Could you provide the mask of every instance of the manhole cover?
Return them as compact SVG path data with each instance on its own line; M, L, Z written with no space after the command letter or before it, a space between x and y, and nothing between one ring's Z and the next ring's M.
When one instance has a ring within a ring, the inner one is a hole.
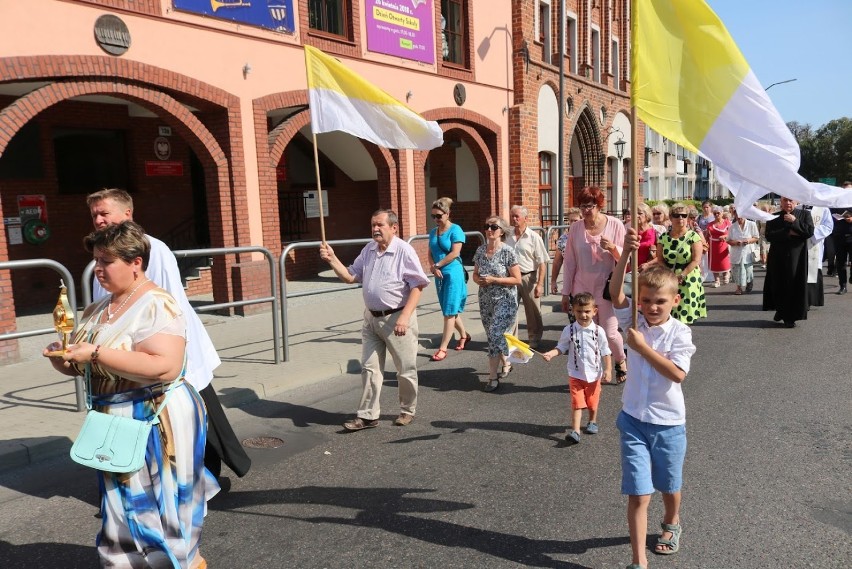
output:
M283 445L285 443L282 439L275 437L256 437L252 438L248 438L242 441L243 446L250 448L277 448Z

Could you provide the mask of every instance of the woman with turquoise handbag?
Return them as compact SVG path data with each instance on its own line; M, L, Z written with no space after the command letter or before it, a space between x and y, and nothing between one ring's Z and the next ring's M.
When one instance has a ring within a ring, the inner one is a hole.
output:
M151 248L141 227L130 221L94 231L83 242L95 258L95 277L111 295L86 308L73 344L61 356L49 358L55 369L67 375L85 375L89 384L90 413L72 450L73 460L98 469L102 493L101 512L104 521L96 542L101 566L206 568L206 563L199 553L199 540L207 502L220 488L203 463L207 424L204 405L197 391L182 379L186 340L184 317L174 299L144 276ZM145 460L133 460L131 447L141 438ZM45 355L62 347L56 342L47 347Z

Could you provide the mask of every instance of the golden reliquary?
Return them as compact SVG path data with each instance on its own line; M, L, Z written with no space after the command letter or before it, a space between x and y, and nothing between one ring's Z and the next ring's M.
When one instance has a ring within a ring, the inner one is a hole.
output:
M59 334L62 344L62 350L48 352L50 357L60 356L66 352L70 337L74 330L75 326L75 317L67 296L67 288L62 279L60 281L60 294L53 312L54 327Z

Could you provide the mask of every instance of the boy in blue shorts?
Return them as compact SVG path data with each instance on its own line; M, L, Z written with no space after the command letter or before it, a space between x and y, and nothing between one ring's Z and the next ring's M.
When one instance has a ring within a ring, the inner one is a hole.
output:
M680 302L677 277L671 270L659 266L650 268L641 273L634 284L634 296L641 312L633 330L631 301L623 293L624 277L630 253L636 254L640 244L635 229L629 229L625 237L624 251L613 272L610 287L612 303L621 328L627 332L628 360L628 375L622 397L623 406L616 423L620 432L622 467L622 493L629 496L627 513L633 560L627 569L643 569L647 567L645 540L647 532L647 514L651 496L655 490L661 491L665 510L661 534L653 550L657 554L670 555L679 551L681 532L679 513L681 500L682 471L686 448L685 408L681 384L689 371L691 358L695 351L690 328L671 316L672 309Z

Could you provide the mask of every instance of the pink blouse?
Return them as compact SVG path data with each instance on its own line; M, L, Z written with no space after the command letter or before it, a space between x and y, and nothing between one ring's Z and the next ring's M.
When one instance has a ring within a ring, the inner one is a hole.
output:
M569 230L563 263L563 278L564 286L563 295L585 292L591 292L599 304L602 300L602 294L607 278L614 268L615 260L611 253L600 247L601 237L605 237L616 245L617 250L621 253L626 231L623 222L613 217L606 216L606 224L602 232L596 236L590 236L582 222L573 224Z

